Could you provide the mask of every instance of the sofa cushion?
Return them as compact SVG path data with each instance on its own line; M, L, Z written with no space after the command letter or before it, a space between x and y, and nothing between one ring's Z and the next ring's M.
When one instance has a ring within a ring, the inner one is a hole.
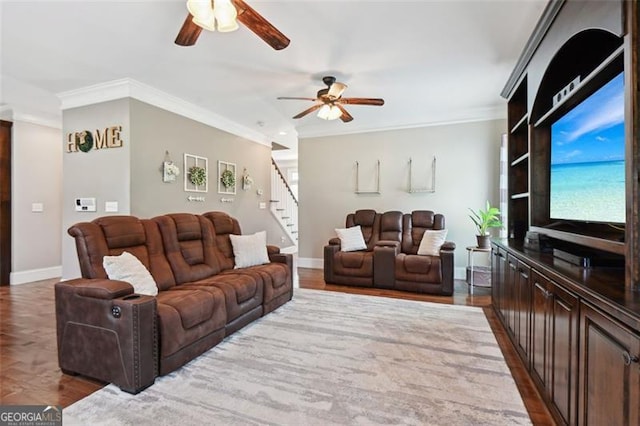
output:
M340 250L344 252L356 251L361 250L365 250L367 246L364 240L362 232L360 225L358 225L348 228L338 228L334 230L338 236L341 245Z
M363 277L373 277L373 252L338 252L334 258L335 273L341 275Z
M422 237L417 253L418 255L422 255L439 256L439 252L440 248L444 243L446 239L447 234L447 230L445 229L443 230L425 230Z
M178 286L166 291L162 291L156 296L158 304L158 314L161 358L164 358L216 331L224 329L226 323L225 300L221 291L208 291L196 289L188 289Z
M196 281L216 274L221 271L215 248L213 228L210 221L200 216L184 213L182 214L172 214L160 216L152 219L157 223L161 233L166 255L174 275L176 284L181 284Z
M232 244L235 261L235 269L242 268L269 263L266 241L266 231L261 231L251 235L229 235Z
M400 254L396 257L396 266L395 268L396 280L401 281L410 281L424 283L442 283L441 261L439 257L429 256Z
M103 266L108 275L109 279L123 281L130 283L133 287L135 293L153 296L158 295L158 288L150 273L138 259L127 251L118 256L104 256L103 261Z
M83 278L108 278L103 266L103 256L117 256L126 251L135 256L151 274L160 290L168 289L175 285L175 280L170 266L164 254L164 248L159 230L155 223L145 219L141 220L133 216L107 216L88 222L77 223L68 229L68 233L74 237Z
M215 287L219 289L223 292L225 299L225 305L227 312L227 324L244 314L262 305L264 292L262 278L241 272L245 270L229 270L224 272L187 285L188 288Z
M373 250L373 248L379 239L380 214L378 214L375 210L367 209L358 210L354 213L348 214L346 220L346 229L355 226L360 225L364 240L367 245L367 250Z
M206 218L213 224L215 244L217 249L216 253L218 257L218 262L222 270L233 269L235 265L234 259L233 248L230 240L229 235L241 235L241 231L239 223L236 219L223 212L207 212L202 215Z

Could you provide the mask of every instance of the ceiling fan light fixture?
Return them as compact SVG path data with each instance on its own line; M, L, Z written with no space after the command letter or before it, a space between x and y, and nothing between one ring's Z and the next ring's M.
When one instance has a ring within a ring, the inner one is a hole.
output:
M211 0L187 0L186 5L189 12L194 18L204 22L207 21L208 16L212 14Z
M237 10L230 0L215 0L214 2L213 13L217 22L217 29L221 32L229 32L237 30L239 27L237 21Z
M215 31L216 25L216 21L214 16L212 12L207 16L206 16L202 19L194 16L193 18L193 22L197 25L209 31Z
M342 114L341 110L337 106L325 104L320 109L317 115L319 119L320 118L326 120L334 120L339 118Z
M343 93L347 87L348 86L344 84L339 82L335 82L330 86L329 90L327 94L330 98L334 99L338 99Z

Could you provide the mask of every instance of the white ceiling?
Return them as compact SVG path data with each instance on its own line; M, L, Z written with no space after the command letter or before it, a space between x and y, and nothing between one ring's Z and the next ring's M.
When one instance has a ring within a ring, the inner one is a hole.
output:
M499 94L545 6L545 0L387 1L245 0L292 40L288 48L277 52L243 26L237 31L227 34L203 32L195 46L187 48L172 43L186 15L185 0L104 1L1 0L0 104L31 114L61 120L60 103L55 94L124 78L131 78L217 114L286 145L293 138L419 126L437 123L504 117L507 109ZM276 100L278 96L313 97L323 86L321 76L333 75L349 86L344 97L382 97L387 102L382 107L348 105L354 120L350 123L320 120L313 113L297 121L290 117L312 105L310 101Z

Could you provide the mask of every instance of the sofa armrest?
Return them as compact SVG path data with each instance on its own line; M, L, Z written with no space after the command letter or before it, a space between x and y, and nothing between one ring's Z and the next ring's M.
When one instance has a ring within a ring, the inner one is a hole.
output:
M268 255L277 254L281 253L280 252L280 248L278 246L272 245L267 245L267 251Z
M339 238L334 238L329 241L329 244L324 246L323 254L324 258L323 260L324 264L324 279L326 283L335 283L334 274L334 257L340 250ZM337 244L331 243L337 241Z
M443 245L441 246L440 250L446 250L451 251L455 250L456 246L456 245L454 242L450 241L445 241Z
M279 253L269 253L269 258L271 262L280 263L286 264L289 268L292 273L293 273L293 258L292 254L286 253L281 253L277 252Z
M133 294L133 287L126 282L95 279L79 279L55 283L56 323L59 365L63 372L70 374L80 374L100 380L113 383L126 392L136 393L152 384L158 372L157 304L155 296Z
M395 264L397 255L400 253L400 243L396 241L386 240L381 240L376 243L373 251L374 287L379 288L383 288L390 289L395 287Z
M454 288L454 258L455 243L451 242L445 242L441 247L440 252L442 280L442 295L452 295Z
M377 242L376 241L375 247L388 247L400 249L400 242L391 240L381 240Z
M56 284L56 287L61 287L68 288L68 291L72 291L81 296L99 299L111 300L132 294L134 293L133 286L125 281L120 281L105 279L74 279L67 281L63 281Z

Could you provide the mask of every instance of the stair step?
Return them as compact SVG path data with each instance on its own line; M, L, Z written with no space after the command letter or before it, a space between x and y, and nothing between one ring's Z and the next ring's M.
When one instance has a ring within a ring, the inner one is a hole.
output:
M288 227L292 227L295 225L291 223L290 223L285 225Z
M268 201L271 203L278 203L281 201L273 199Z
M276 211L285 211L285 209L281 208L277 208Z
M296 234L299 232L295 230L293 230L289 232L292 234Z
M290 217L288 216L282 216L281 219L290 219Z

